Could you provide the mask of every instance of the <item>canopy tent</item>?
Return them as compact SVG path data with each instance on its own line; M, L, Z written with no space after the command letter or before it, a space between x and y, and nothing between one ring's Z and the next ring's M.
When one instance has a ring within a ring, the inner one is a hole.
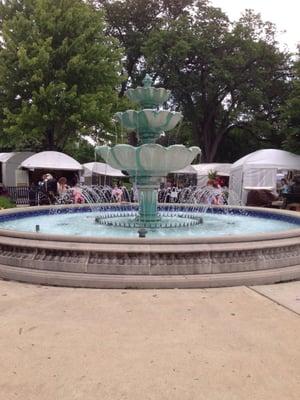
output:
M262 150L259 150L241 158L233 164L230 173L229 196L229 204L233 204L246 203L249 188L258 190L267 188L272 191L276 192L276 177L278 170L300 170L300 156L282 150L272 149L266 149Z
M172 171L171 173L176 174L197 174L197 171L195 170L193 165L189 165L184 168L176 171Z
M84 169L84 177L92 176L92 174L102 175L106 176L117 177L122 177L126 176L121 172L123 171L110 167L108 164L99 162L89 162L91 163L86 163L82 165Z
M7 153L0 153L0 162L6 162L15 155L18 153L14 152L9 152Z
M28 174L18 169L21 162L26 159L30 156L34 154L33 152L11 152L7 153L0 153L0 164L1 162L0 171L0 179L4 186L13 186L28 185Z
M20 166L27 169L31 170L40 169L54 170L75 171L79 171L83 169L79 162L67 155L63 153L54 151L45 151L36 154L26 159L22 162Z
M208 179L208 175L210 171L212 171L216 172L218 176L229 176L232 164L228 163L205 163L201 164L196 164L192 166L195 170L197 174L197 185L201 187L206 185Z

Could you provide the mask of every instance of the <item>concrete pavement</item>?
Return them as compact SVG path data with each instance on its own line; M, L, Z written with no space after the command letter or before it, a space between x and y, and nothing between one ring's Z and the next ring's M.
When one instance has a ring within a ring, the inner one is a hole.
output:
M0 400L124 400L270 400L298 400L300 392L300 319L299 314L300 282L253 288L241 287L214 289L162 290L113 290L79 289L39 286L4 281L0 281Z

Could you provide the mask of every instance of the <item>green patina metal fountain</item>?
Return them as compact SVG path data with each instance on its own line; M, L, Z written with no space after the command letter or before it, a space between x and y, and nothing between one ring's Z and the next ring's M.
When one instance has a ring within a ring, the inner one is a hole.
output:
M126 95L129 99L140 104L141 110L130 110L116 113L115 117L128 132L136 131L140 146L136 147L126 144L120 144L113 147L105 146L96 147L96 151L111 167L127 171L131 178L136 184L139 195L139 209L134 221L127 221L124 226L144 228L151 228L166 227L158 210L157 199L158 190L161 179L171 171L179 170L189 165L200 152L198 147L187 148L182 145L175 145L164 147L154 142L164 132L172 130L182 119L182 113L165 110L160 108L170 97L170 91L163 88L152 87L152 78L147 74L143 81L144 86L127 90ZM169 225L173 227L174 223Z

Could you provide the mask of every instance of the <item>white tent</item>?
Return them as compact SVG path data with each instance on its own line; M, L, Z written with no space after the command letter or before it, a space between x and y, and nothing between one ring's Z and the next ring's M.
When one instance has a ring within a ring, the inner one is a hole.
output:
M11 152L9 153L0 153L1 182L6 186L24 186L28 185L28 174L26 171L22 171L18 169L21 162L26 159L30 156L34 154L33 152Z
M189 165L184 168L176 171L172 171L171 173L178 174L197 174L197 171L195 170L193 165Z
M206 185L208 179L208 175L210 171L214 171L220 176L229 176L232 164L228 163L202 163L193 165L193 167L197 174L197 185L201 187Z
M279 170L300 170L300 156L282 150L272 149L266 149L262 150L259 150L241 158L233 164L230 171L229 198L229 204L236 204L240 203L245 204L247 199L248 190L257 189L267 189L272 191L276 191L276 175Z
M200 164L196 164L190 165L180 170L176 171L172 171L172 173L179 174L193 174L197 175L197 185L201 187L206 185L208 179L208 175L210 171L214 171L220 176L229 176L232 164L226 163L202 163Z
M93 175L94 174L106 176L118 177L122 177L126 176L120 170L110 167L108 164L99 162L89 162L91 163L86 163L82 165L84 169L84 177L89 177Z
M24 168L32 170L39 169L57 170L74 171L78 171L83 169L79 162L67 155L63 153L54 151L45 151L36 154L26 159L22 162L20 166Z

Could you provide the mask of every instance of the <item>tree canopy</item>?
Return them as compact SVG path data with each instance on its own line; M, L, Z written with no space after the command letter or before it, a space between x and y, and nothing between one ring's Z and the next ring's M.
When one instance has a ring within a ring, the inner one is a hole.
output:
M105 34L106 27L102 11L94 8L80 0L7 0L0 3L1 26L0 63L0 101L2 106L1 131L0 142L4 147L40 149L56 149L63 150L69 142L76 140L78 136L87 133L96 135L110 125L111 109L116 100L116 87L119 82L121 53L115 39Z
M207 0L193 1L184 0L172 1L149 1L146 8L143 0L123 0L117 1L99 0L93 2L107 11L108 32L119 40L125 48L124 69L124 80L120 93L121 97L128 86L140 84L145 72L151 72L156 84L172 90L172 106L183 111L187 127L191 127L191 142L198 145L203 149L203 161L229 160L223 152L226 145L236 143L238 148L237 152L247 152L248 144L260 147L281 147L284 139L283 132L279 129L280 109L285 100L290 89L290 54L280 51L276 38L276 30L273 24L261 21L261 17L248 9L237 22L232 22L222 10L212 6ZM245 138L243 147L243 133Z
M108 25L107 29L107 33L117 39L124 48L125 54L123 61L123 81L119 93L122 97L129 84L134 84L140 83L141 77L147 67L144 56L143 47L149 36L153 30L158 30L164 25L166 20L174 20L186 13L188 8L193 4L193 0L120 0L116 1L112 0L93 0L92 3L99 8L105 10Z
M300 69L298 60L293 71L291 54L280 49L276 39L276 27L269 22L262 21L259 15L248 9L238 21L231 21L221 9L213 6L206 0L62 0L0 0L0 26L2 40L0 44L0 144L2 148L53 149L75 151L74 143L87 133L95 138L105 138L108 131L119 129L112 126L113 112L130 107L122 95L128 87L140 84L146 72L150 72L156 85L169 88L173 94L168 106L183 112L184 117L181 132L169 133L160 139L163 144L180 142L201 147L203 153L202 162L221 161L230 162L256 149L269 147L284 148L299 153L299 125Z
M291 84L291 89L287 100L282 109L282 117L283 129L286 135L286 138L284 142L284 147L286 150L300 154L300 47L299 52L297 60L294 66L294 78Z
M261 140L267 140L268 136L274 134L273 128L279 115L279 108L288 92L287 76L289 72L288 55L279 50L274 38L274 27L261 21L260 17L249 11L236 23L232 24L220 9L209 6L204 0L197 3L197 10L194 15L184 16L169 24L166 28L152 33L144 48L146 58L153 72L157 74L160 83L173 91L174 103L181 108L186 119L191 122L194 142L202 148L204 161L211 162L215 160L221 145L232 129L239 128L254 131L261 128Z

